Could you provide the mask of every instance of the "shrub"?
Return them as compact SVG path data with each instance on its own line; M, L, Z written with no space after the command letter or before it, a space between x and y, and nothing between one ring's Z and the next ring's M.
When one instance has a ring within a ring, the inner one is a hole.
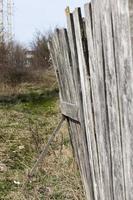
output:
M32 43L31 42L31 47L33 54L33 58L32 67L36 69L41 68L45 70L46 69L48 69L51 63L50 62L50 55L47 44L48 40L46 36L40 33L37 33Z
M50 61L50 56L49 51L47 45L47 37L44 35L37 33L31 45L31 49L29 50L27 49L22 45L17 42L14 41L8 44L4 43L0 43L0 82L4 83L5 84L16 85L23 82L37 82L41 80L42 80L43 76L45 70L48 69L51 64Z
M3 43L0 44L0 82L9 84L14 83L18 83L22 80L21 79L20 77L22 73L24 75L25 70L24 69L24 68L26 60L26 56L25 54L26 50L23 46L16 42L13 42L9 44Z

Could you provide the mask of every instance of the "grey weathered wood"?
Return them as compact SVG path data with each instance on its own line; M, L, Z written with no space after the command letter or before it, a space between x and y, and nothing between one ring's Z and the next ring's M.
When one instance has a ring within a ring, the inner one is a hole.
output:
M86 139L86 135L84 119L83 110L82 99L81 84L80 80L79 67L77 49L75 33L75 29L74 25L73 16L71 13L67 14L67 23L68 35L71 52L72 63L73 75L74 76L73 78L75 83L77 103L79 107L79 115L81 126L82 134L79 134L79 142L82 143L81 148L82 149L80 149L82 153L80 158L82 167L81 174L82 180L85 187L86 195L86 196L88 200L93 199L94 196L93 191L92 184L92 180L90 170L90 166L88 158L87 143ZM83 157L85 160L86 161L82 160L82 154L85 154L85 157Z
M60 96L61 112L67 117L69 126L69 131L75 156L79 167L82 180L86 194L88 200L133 200L133 146L133 83L132 56L131 47L131 33L129 17L128 0L92 0L91 3L85 5L85 17L82 19L81 11L78 7L72 14L67 11L67 29L56 30L49 45L51 54L58 80L60 92Z
M79 166L81 170L83 182L84 182L86 186L88 185L87 182L88 173L86 169L88 166L89 165L87 161L88 159L87 147L85 143L86 141L85 140L85 136L82 132L81 128L79 124L74 124L74 122L69 119L68 122L70 126L70 128L71 138L73 143L73 147L75 151L75 153L77 160ZM57 55L60 48L60 47L62 48L61 52L66 51L66 47L62 46L63 44L64 46L64 41L60 39L62 39L63 36L64 38L65 40L66 38L66 34L64 34L64 31L65 30L60 31L60 33L57 29L56 34L56 39L57 39L56 43L57 43L56 45L60 43L61 45L56 48L57 53L56 53ZM70 79L69 75L71 74L70 67L69 70L69 74L66 70L68 70L68 66L67 64L65 69L64 69L65 64L59 67L61 68L59 71L59 77L60 75L63 82L64 78L64 74L66 79L67 77L68 79L67 83L69 83ZM70 86L68 90L68 87L65 82L65 89L67 89L67 95L68 95L68 91L72 94L71 98L72 97L74 93L74 88L71 87ZM67 46L67 52L64 53L66 54L61 55L65 61L68 58L67 63L70 62L70 56L69 58L68 56L68 52L69 50ZM68 100L68 96L67 97L65 93L65 97L63 95L63 98L65 98L70 102L72 99L70 101L70 95ZM61 59L60 55L58 56L59 58L58 63L60 63L62 62ZM86 191L88 191L88 188L86 188ZM65 74L64 72L62 72L62 70L64 71L65 70ZM76 95L76 93L74 96L75 99ZM65 35L64 36L61 35L63 34ZM83 140L84 137L84 141L85 141L84 143ZM66 56L67 54L67 58ZM62 68L63 66L63 69ZM88 192L87 193L88 195Z
M113 38L113 34L111 18L111 14L110 5L108 0L104 1L103 0L103 4L101 7L101 23L102 29L103 51L103 55L105 71L105 84L106 88L107 104L108 121L109 127L109 135L110 143L111 155L112 169L112 173L113 195L115 200L120 199L124 200L125 198L125 185L124 178L123 159L123 155L121 143L121 139L120 120L119 111L118 96L118 92L116 76L115 62L114 53Z
M83 23L81 15L81 12L79 8L77 8L74 13L74 19L75 31L77 47L78 56L79 68L81 84L81 88L83 97L83 105L84 113L85 125L87 132L87 137L89 156L90 164L90 168L92 176L92 180L94 192L94 197L95 199L99 199L102 198L102 192L101 188L99 172L98 163L97 150L95 136L94 124L91 98L91 92L90 79L88 71L89 64L87 59L86 54L87 49L85 49L85 36L83 30Z
M82 168L84 180L85 183L88 182L88 171L87 173L89 163L88 162L89 159L88 158L87 146L86 143L85 132L82 133L82 132L84 129L83 124L82 126L78 125L75 126L70 120L70 125L72 129L76 129L78 134L74 137L76 138L79 151L78 152L80 158L80 162L82 162L83 163L79 165L82 167ZM75 101L79 106L78 100L79 101L75 92L76 91L77 91L75 87L74 89L74 83L71 83L71 75L73 74L74 70L71 56L69 52L69 44L66 32L64 30L63 33L62 31L63 35L64 40L63 40L62 44L68 45L66 49L66 45L65 47L64 45L62 50L65 49L65 54L64 58L66 59L66 69L68 74L67 79L68 77L68 82L70 85L70 89L71 99L73 99L72 103L73 102ZM67 44L66 42L67 40ZM86 183L85 185L87 185ZM80 119L81 121L81 118Z
M130 31L131 35L132 47L132 56L133 54L133 1L131 0L129 0L129 4L130 18Z
M102 44L101 36L100 17L98 2L95 1L91 4L86 4L85 7L85 16L86 28L87 40L88 48L89 62L90 78L92 94L92 98L94 115L95 127L96 138L96 142L98 154L98 161L100 174L102 197L102 199L112 199L111 196L110 170L109 161L110 157L109 146L107 126L106 110L105 93L104 79L103 66L103 61L101 48ZM93 15L92 13L93 10Z
M65 68L64 61L62 64L62 51L59 44L60 44L59 41L59 30L56 30L55 37L54 45L58 48L55 48L56 54L57 55L58 55L58 71L59 78L61 79L61 84L62 84L61 86L63 90L62 95L60 97L61 101L68 101L70 104L70 98L68 99L68 91L69 93L68 88L66 84L69 82L66 79L67 76L65 75L64 70L64 66ZM68 122L70 125L71 133L73 133L72 137L70 137L74 140L73 141L75 152L76 157L79 167L80 165L78 151L78 145L79 147L78 142L76 136L75 136L77 131L76 128L77 125L74 124L73 125L69 119ZM61 43L63 42L61 41L60 41ZM67 93L66 91L67 89ZM70 94L69 96L70 97Z
M64 101L60 102L61 106L61 110L62 114L76 121L79 121L79 113L78 115L79 111L79 107L76 105L71 103L63 102Z
M119 105L120 122L122 149L123 155L124 177L125 181L126 199L130 199L129 200L133 199L133 192L132 194L133 188L133 124L132 122L133 116L133 68L132 64L131 45L130 24L129 20L129 16L128 1L124 0L117 0L117 4L112 0L110 0L111 5L112 19L113 30L114 38L114 49L116 66L117 80L119 99L118 97Z
M60 66L61 63L59 53L60 55L59 47L58 34L58 30L56 30L56 32L52 39L52 40L49 41L49 47L51 54L52 59L55 69L55 70L57 77L59 85L60 91L60 100L62 101L63 99L66 100L66 96L64 88L65 88L63 81L65 80L61 80L65 77L62 76L62 72ZM76 158L77 161L80 168L79 157L79 156L77 152L78 152L77 148L78 146L76 142L75 133L76 129L71 126L70 131L71 129L70 133L71 131L71 137L73 145L74 151ZM69 124L69 119L68 122Z

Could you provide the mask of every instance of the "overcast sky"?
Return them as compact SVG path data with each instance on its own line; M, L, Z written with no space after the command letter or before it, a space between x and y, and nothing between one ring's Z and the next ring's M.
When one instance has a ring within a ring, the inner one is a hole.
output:
M69 5L72 10L76 7L80 6L84 7L82 6L90 0L14 0L14 28L15 38L20 41L24 43L26 43L30 42L35 34L36 31L40 31L42 32L47 31L52 28L53 28L58 25L59 26L65 26L65 16L64 9Z

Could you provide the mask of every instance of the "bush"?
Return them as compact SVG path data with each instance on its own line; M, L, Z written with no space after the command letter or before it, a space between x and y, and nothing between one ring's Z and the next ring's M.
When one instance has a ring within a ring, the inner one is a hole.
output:
M32 43L31 48L31 50L26 49L25 47L17 42L14 41L9 44L5 44L5 43L0 44L0 82L5 84L16 85L20 83L27 82L37 82L41 80L42 80L43 76L45 70L48 69L51 64L50 61L50 56L49 51L47 45L47 37L44 35L40 34L36 34L36 36Z
M16 84L20 82L21 82L22 76L20 75L23 75L23 78L26 74L26 71L24 70L26 59L26 53L25 55L26 50L23 46L18 43L15 42L11 42L13 43L7 44L4 43L0 44L0 82L7 84L16 83Z
M44 70L49 68L51 64L50 61L50 55L47 44L48 40L46 36L40 33L37 33L32 43L31 42L31 47L33 54L32 67L36 69L40 68L44 69Z
M8 44L9 53L8 60L9 58L8 63L9 66L20 70L25 67L26 61L26 55L27 49L20 44L16 42L11 42L13 43Z

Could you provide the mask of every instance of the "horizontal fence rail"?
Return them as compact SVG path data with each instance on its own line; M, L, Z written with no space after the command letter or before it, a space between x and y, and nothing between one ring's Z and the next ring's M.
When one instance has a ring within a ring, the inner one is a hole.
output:
M49 42L49 46L59 85L60 93L60 101L62 114L67 117L70 135L74 152L79 168L87 200L133 200L133 72L131 42L131 31L129 17L129 4L127 0L93 0L84 6L85 16L82 18L81 8L76 8L73 13L66 9L67 29L56 29Z

